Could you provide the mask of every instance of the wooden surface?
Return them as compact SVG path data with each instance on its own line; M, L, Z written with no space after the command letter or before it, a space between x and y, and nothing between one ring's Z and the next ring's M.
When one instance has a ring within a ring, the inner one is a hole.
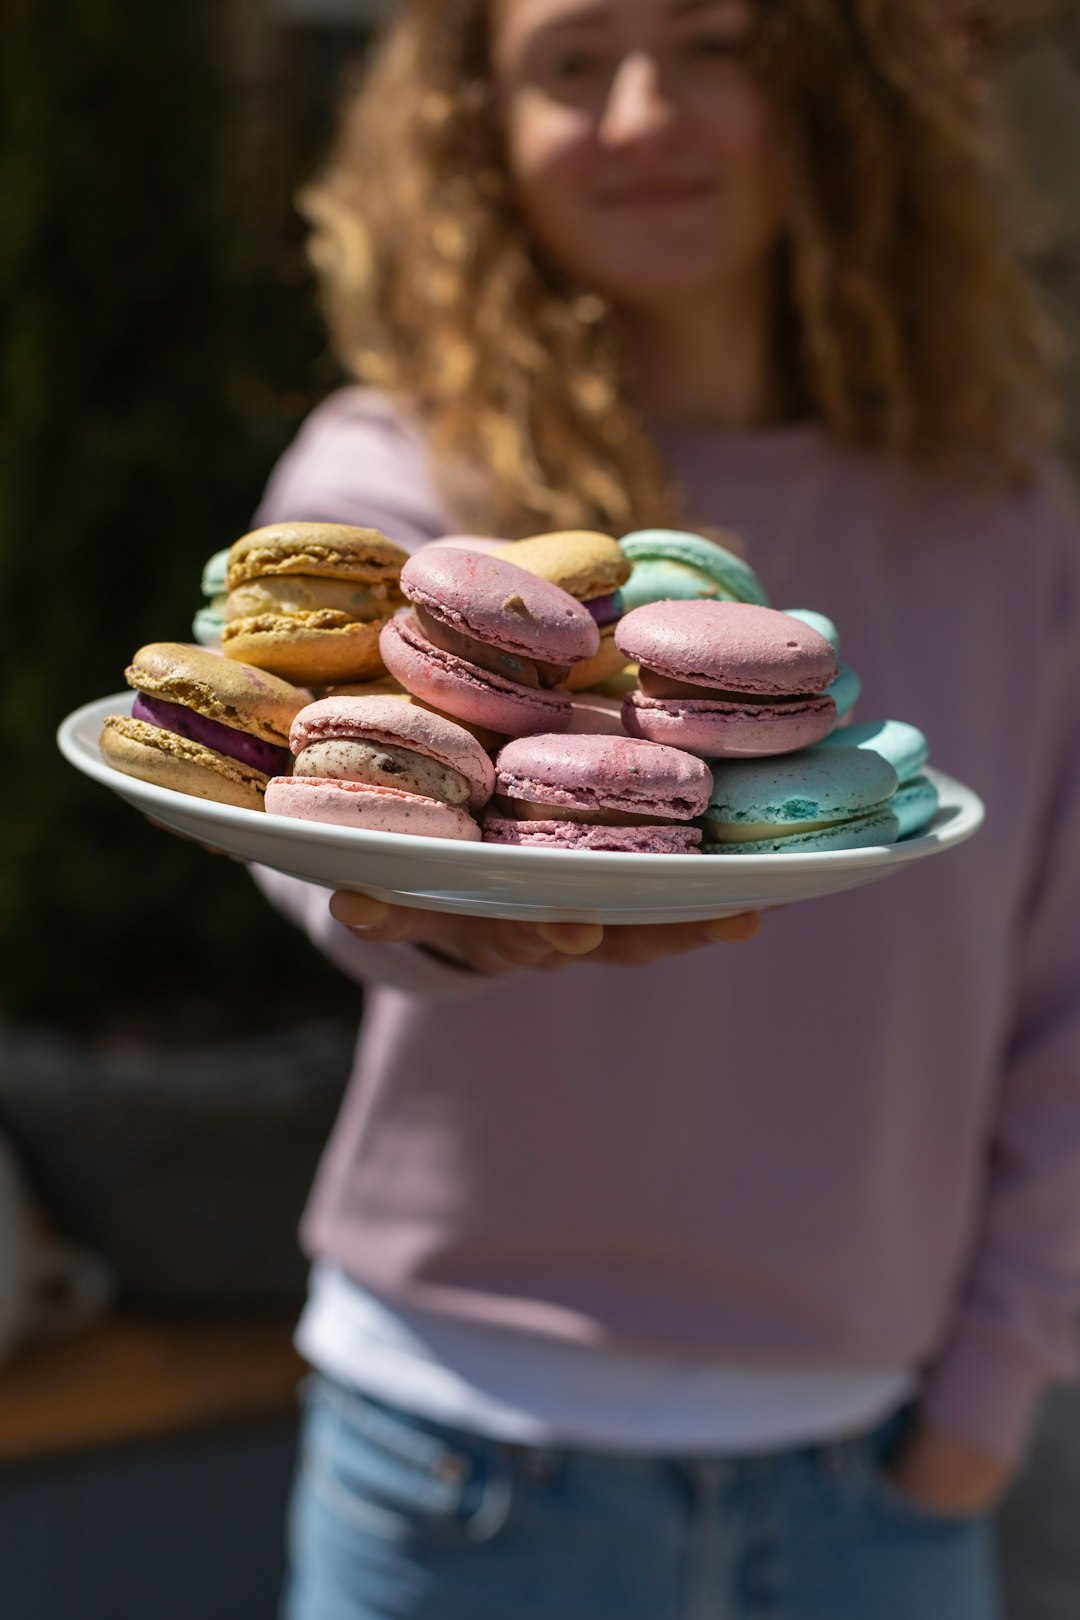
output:
M297 1385L306 1368L290 1345L294 1319L271 1321L169 1323L118 1316L66 1341L32 1348L0 1369L0 1464L175 1432L219 1422L293 1410Z

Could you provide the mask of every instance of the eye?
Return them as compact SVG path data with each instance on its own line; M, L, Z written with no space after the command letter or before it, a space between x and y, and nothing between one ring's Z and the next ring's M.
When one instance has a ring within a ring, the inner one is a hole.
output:
M551 59L548 65L548 75L552 80L564 82L578 80L598 71L601 65L598 53L575 48L561 53Z
M686 47L691 55L707 60L742 60L747 56L751 42L748 34L725 34L711 33L696 36L689 40Z

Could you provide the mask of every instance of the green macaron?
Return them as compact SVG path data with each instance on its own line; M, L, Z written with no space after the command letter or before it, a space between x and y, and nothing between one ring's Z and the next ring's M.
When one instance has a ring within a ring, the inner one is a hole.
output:
M622 537L619 543L633 566L630 578L621 588L626 611L660 600L710 598L769 606L768 597L758 577L744 560L720 544L698 534L664 529L637 530Z

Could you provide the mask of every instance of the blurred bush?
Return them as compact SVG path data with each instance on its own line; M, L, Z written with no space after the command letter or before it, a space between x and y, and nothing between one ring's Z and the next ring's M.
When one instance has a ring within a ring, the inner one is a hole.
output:
M82 702L120 689L129 655L145 640L189 638L204 558L245 531L267 473L304 413L334 380L312 305L289 195L313 156L324 117L325 72L306 69L302 41L277 41L261 106L271 110L269 181L238 124L236 81L244 9L199 0L10 0L2 55L5 227L0 237L3 391L0 443L0 599L4 603L2 711L6 787L0 848L0 929L7 948L1 995L8 1018L84 1024L149 1021L165 1005L176 1020L162 1035L217 1022L222 997L268 1007L267 986L325 977L286 924L275 925L242 868L170 838L64 763L52 742L58 720ZM271 188L254 207L244 183Z

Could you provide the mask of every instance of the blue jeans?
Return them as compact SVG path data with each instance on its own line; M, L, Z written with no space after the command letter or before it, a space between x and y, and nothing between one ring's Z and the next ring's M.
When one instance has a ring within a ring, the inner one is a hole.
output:
M904 1412L859 1438L756 1456L670 1458L515 1445L483 1438L411 1414L315 1376L307 1387L301 1458L290 1514L290 1576L282 1613L286 1620L915 1620L1000 1620L989 1521L925 1510L896 1492L883 1474L883 1460L904 1434Z

